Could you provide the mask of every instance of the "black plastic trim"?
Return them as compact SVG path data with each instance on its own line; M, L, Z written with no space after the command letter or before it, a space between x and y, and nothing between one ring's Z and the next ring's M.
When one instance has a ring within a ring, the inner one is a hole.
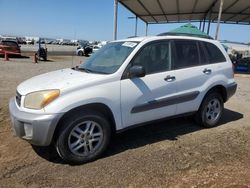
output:
M166 106L172 105L189 101L193 100L198 96L200 92L198 91L193 91L195 92L191 92L174 96L170 97L162 98L164 99L150 101L146 103L138 105L132 108L131 113L137 113L154 109L159 108Z
M227 95L227 100L235 94L237 87L237 82L236 84L235 82L231 84L226 87Z
M149 121L137 124L131 125L129 126L116 131L116 133L121 133L126 131L132 129L146 125L150 124L164 121L177 118L191 116L195 114L196 112L197 111L192 111L194 112L191 112L180 114L167 117L159 119Z

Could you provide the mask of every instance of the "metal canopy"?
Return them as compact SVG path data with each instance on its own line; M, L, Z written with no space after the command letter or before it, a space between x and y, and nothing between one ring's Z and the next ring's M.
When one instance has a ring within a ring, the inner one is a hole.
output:
M191 21L193 22L198 21L206 21L217 22L220 5L220 0L117 0L119 2L147 24L172 23L179 23ZM250 24L250 0L224 0L220 22L223 23L246 24Z

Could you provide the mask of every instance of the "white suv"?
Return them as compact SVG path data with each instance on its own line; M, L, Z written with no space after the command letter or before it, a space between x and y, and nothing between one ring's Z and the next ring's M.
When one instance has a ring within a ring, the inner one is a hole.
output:
M11 98L9 106L13 127L17 135L35 145L42 146L47 146L53 143L62 159L70 163L83 163L95 159L100 156L107 147L112 133L124 130L131 127L155 120L183 115L195 114L195 118L198 123L206 127L212 127L217 125L223 112L223 104L235 93L237 85L234 80L232 64L227 54L218 41L208 39L182 36L154 36L156 37L133 38L111 42L99 50L84 63L77 67L60 70L37 76L25 81L18 86L16 98Z

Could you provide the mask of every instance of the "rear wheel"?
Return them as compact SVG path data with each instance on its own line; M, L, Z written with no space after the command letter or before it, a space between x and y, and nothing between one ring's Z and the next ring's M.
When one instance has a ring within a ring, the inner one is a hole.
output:
M107 147L110 140L111 131L109 123L103 115L93 111L87 112L79 112L64 121L56 143L56 148L58 153L62 159L69 163L74 164L79 164L87 162L94 160L100 156Z
M224 106L223 100L220 94L215 92L208 94L203 101L199 110L197 114L196 113L196 118L195 118L197 122L198 123L205 127L209 128L218 125L219 122L221 118L223 112Z

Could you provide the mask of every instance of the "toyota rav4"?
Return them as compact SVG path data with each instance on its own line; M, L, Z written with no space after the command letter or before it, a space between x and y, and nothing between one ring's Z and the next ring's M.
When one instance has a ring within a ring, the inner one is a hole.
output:
M37 146L47 146L53 144L61 158L69 163L84 163L98 158L108 146L112 133L120 131L155 120L183 115L194 115L196 122L206 127L213 127L218 124L222 115L225 102L235 93L237 85L235 81L231 62L224 49L218 41L202 38L183 36L153 36L155 37L132 38L110 42L86 60L86 62L76 67L55 71L34 77L20 84L17 88L16 97L11 99L9 105L12 123L16 135Z

